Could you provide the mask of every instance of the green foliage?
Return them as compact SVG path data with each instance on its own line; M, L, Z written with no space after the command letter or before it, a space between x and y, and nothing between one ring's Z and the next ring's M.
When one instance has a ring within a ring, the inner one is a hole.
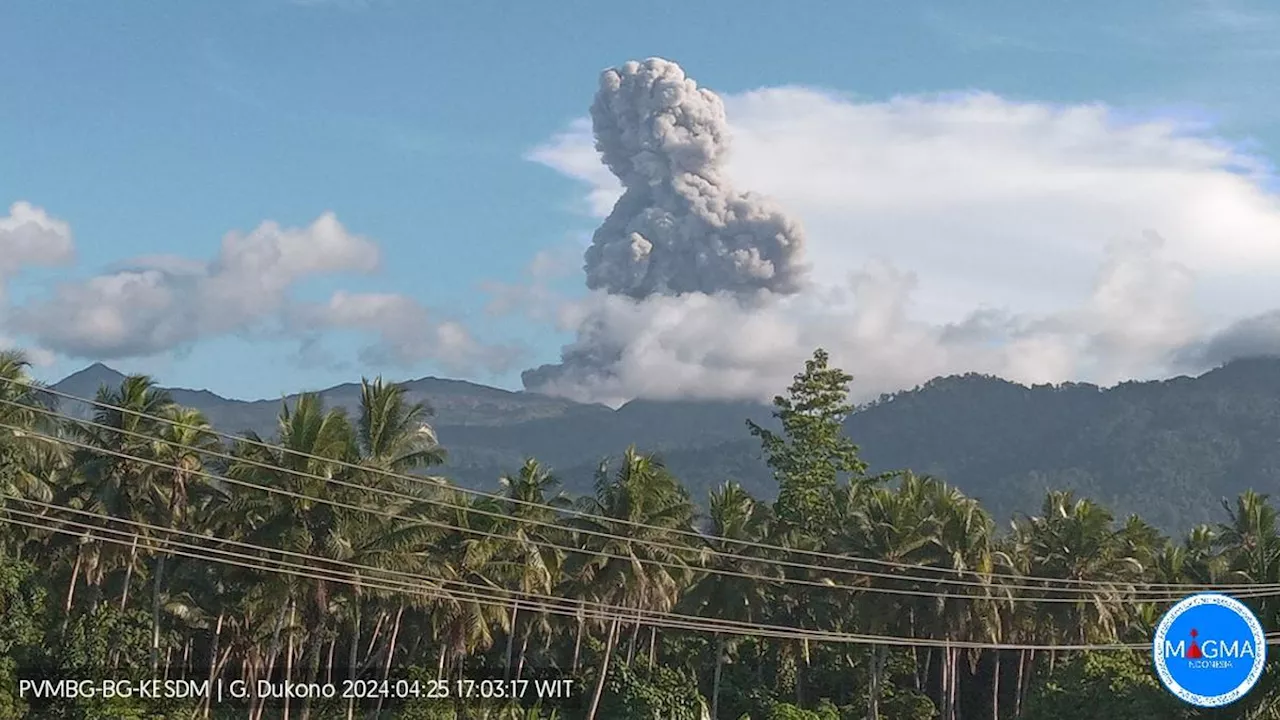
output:
M933 701L926 695L911 689L893 685L888 685L881 699L880 706L883 716L892 720L934 720L938 715L938 711ZM863 708L859 708L856 715L851 714L847 717L861 719L866 712Z
M0 656L9 659L20 657L31 648L39 643L46 621L47 592L41 583L42 578L37 574L37 569L30 563L16 562L0 554Z
M721 717L734 718L742 717L755 718L763 717L780 700L776 682L763 682L754 675L753 668L735 664L725 666L720 699Z
M828 702L823 701L815 710L803 709L791 704L785 703L776 704L768 711L762 720L844 720L838 708Z
M46 621L46 593L39 583L40 579L33 565L13 561L0 554L0 720L9 720L25 716L27 708L18 698L17 685L19 665L38 655Z
M393 720L456 720L460 717L457 708L436 701L407 701L393 712L392 716Z
M705 699L699 694L696 681L683 672L669 667L658 666L653 668L635 669L621 662L612 669L606 681L606 699L599 711L600 716L612 720L651 720L658 717L667 720L701 720L703 711L707 706Z
M786 396L774 398L774 415L782 424L782 435L777 434L752 421L746 421L751 433L759 438L769 466L775 473L779 486L776 512L780 520L793 528L828 527L830 501L841 478L864 475L867 466L859 459L858 448L844 433L843 423L854 409L849 402L849 387L852 377L839 369L828 367L829 355L820 348L806 364L804 372L797 375Z
M138 670L148 655L150 643L150 617L145 611L132 609L123 612L114 604L103 602L85 612L73 616L64 632L58 632L51 640L51 669L66 677L84 678L113 675L120 669L129 672Z
M47 663L37 674L52 679L143 679L151 676L142 666L148 654L150 639L150 616L142 610L122 611L113 604L104 603L71 618L66 629L50 628L50 642L45 657ZM40 717L52 720L157 720L178 716L182 703L137 698L60 698L39 707Z
M1165 690L1153 675L1148 655L1139 653L1097 653L1080 654L1057 668L1053 674L1029 699L1024 720L1093 720L1098 717L1113 720L1149 720L1153 718L1172 720L1197 717L1193 710Z
M557 669L572 674L579 692L605 677L597 720L700 719L717 686L720 716L762 720L864 720L877 699L879 720L989 718L1023 700L1027 719L1190 717L1153 679L1144 657L1099 653L945 653L936 646L954 643L1082 644L1145 641L1158 615L1158 605L1135 603L1131 590L1157 583L1280 583L1280 519L1265 495L1247 492L1227 506L1223 522L1175 539L1069 489L1037 495L1038 512L1000 533L985 506L942 480L904 470L893 484L872 483L846 430L848 378L819 351L775 409L781 432L751 425L783 490L776 505L752 495L744 484L718 481L701 518L688 485L657 456L632 448L602 467L588 496L565 497L549 467L531 458L509 469L492 497L471 497L443 478L393 478L383 470L437 467L444 453L422 424L427 410L393 386L368 380L359 386L360 410L349 414L311 393L283 406L272 444L251 436L225 444L199 413L177 406L146 377L129 378L98 396L126 410L99 409L93 431L65 421L50 426L83 444L72 454L16 434L0 442L13 472L1 477L7 514L57 501L36 529L4 523L0 552L0 720L8 717L99 718L187 717L195 708L140 700L76 701L25 709L11 702L15 668L43 667L49 678L117 677L179 672L218 658L224 680L273 673L304 681L350 664L367 679L409 668L421 682L485 671ZM395 706L401 720L551 720L547 709L471 705L469 711L428 700ZM174 530L191 530L199 543L267 563L286 556L312 573L166 554L160 543ZM826 633L920 638L933 648L887 648L823 641ZM1070 603L1026 602L1027 596L1063 594L1054 580L1090 581ZM1280 622L1280 601L1250 598L1269 631ZM995 441L966 426L953 430L977 451L994 452ZM975 397L953 383L938 383L928 391L958 397L957 413ZM70 507L101 530L63 534ZM314 719L346 716L340 702L307 707ZM1280 696L1266 678L1243 708ZM712 620L755 625L761 634L745 638ZM1027 670L1026 698L1009 679L1015 661ZM798 545L818 551L810 567L793 562ZM9 422L35 428L36 418L18 412ZM652 405L628 411L651 419ZM909 440L911 425L893 429ZM146 528L131 544L130 528Z

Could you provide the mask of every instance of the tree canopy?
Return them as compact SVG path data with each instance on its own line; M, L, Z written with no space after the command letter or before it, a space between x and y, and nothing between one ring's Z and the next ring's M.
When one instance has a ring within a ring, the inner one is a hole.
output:
M780 431L750 425L779 484L776 502L759 497L729 477L698 498L659 455L625 447L599 467L590 493L566 493L553 469L530 457L478 492L442 475L445 452L428 423L430 407L405 401L401 386L376 379L363 382L358 412L330 408L315 394L282 404L273 436L229 436L141 375L100 390L92 419L67 417L29 377L21 353L0 355L0 718L284 717L493 718L904 720L1203 717L1277 718L1273 667L1258 688L1225 715L1200 714L1172 700L1153 678L1144 647L1161 612L1196 586L1228 588L1255 609L1270 633L1280 624L1280 602L1250 587L1280 584L1280 526L1268 496L1247 491L1221 509L1218 521L1172 537L1136 515L1120 516L1071 488L1046 492L1037 511L1000 524L979 501L923 471L870 476L847 429L849 378L819 350L775 405ZM567 696L494 697L461 705L427 698L314 698L226 703L189 699L84 698L35 701L16 694L17 680L34 678L159 677L182 681L255 680L486 683L507 693L543 681L570 680Z

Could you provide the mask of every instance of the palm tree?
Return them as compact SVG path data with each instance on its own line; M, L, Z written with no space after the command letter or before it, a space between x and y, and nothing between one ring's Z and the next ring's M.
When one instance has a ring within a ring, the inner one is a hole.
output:
M1280 582L1280 523L1277 518L1277 511L1269 502L1269 497L1250 490L1239 496L1233 506L1224 500L1223 506L1228 515L1228 522L1221 524L1216 540L1227 563L1226 577L1234 583L1267 584ZM1280 618L1280 604L1268 598L1257 602L1260 618L1270 626Z
M187 526L191 485L193 481L200 481L207 453L220 451L220 440L202 413L193 409L171 405L163 409L162 416L167 422L161 425L151 456L165 467L159 471L168 474L168 486L158 482L152 487L151 524L170 529L179 529ZM160 623L161 604L168 553L157 547L152 578L152 634L151 663L153 673L158 670L161 632Z
M357 436L343 409L326 409L319 395L305 394L299 397L292 408L285 402L280 413L278 446L264 445L255 435L237 448L242 460L229 468L229 477L278 488L290 495L257 493L262 523L249 534L251 543L347 562L353 556L353 543L369 515L338 505L358 505L369 498L345 486L333 485L330 480L350 481L349 465L358 461ZM319 671L323 643L331 628L335 609L334 586L329 580L317 579L301 582L306 596L293 598L309 632L309 643L303 653L309 660L304 681L313 683ZM304 720L310 715L310 697L303 703L302 716Z
M379 377L374 380L362 379L359 421L357 425L357 440L363 465L396 474L403 474L425 467L437 466L445 461L445 453L428 421L433 411L426 403L409 403L405 386L398 384L387 384ZM385 474L374 473L374 478L381 482L390 482L394 479Z
M1234 505L1224 500L1223 505L1229 519L1218 526L1216 534L1206 531L1220 551L1224 578L1233 583L1274 584L1280 581L1280 525L1276 509L1269 503L1269 496L1250 490L1238 496ZM1261 683L1248 700L1249 707L1246 716L1259 719L1277 717L1276 702L1268 699L1275 696L1275 682L1270 673L1264 673ZM1247 600L1264 626L1271 629L1280 618L1280 604L1272 597ZM1205 538L1201 536L1198 549L1202 553Z
M694 511L687 493L656 458L640 454L632 447L625 452L615 475L609 476L606 463L598 471L594 496L584 499L581 506L585 516L574 518L570 526L594 533L583 537L583 552L573 572L589 585L597 601L631 609L634 613L634 633L630 642L633 653L645 611L665 612L672 609L689 579L687 569L692 553L670 549L684 537L672 531L692 531ZM594 720L622 622L621 615L616 615L610 624L587 720Z
M934 516L921 513L929 509L926 501L930 482L909 472L903 474L899 488L849 486L840 493L837 507L841 508L834 543L837 550L856 557L873 557L900 564L919 564L928 562L938 541L939 523ZM900 608L885 601L884 594L864 593L859 598L858 615L867 631L876 634L890 634L899 628ZM873 644L870 648L868 710L869 720L879 720L881 687L888 647ZM890 581L869 581L872 586L884 584L892 588L914 587L909 583Z
M487 497L471 497L455 490L447 500L448 504L437 513L437 519L459 530L445 536L444 541L424 549L440 558L435 570L436 576L444 579L446 592L433 606L432 619L440 646L439 666L442 676L452 667L461 673L465 657L474 652L482 652L492 647L494 641L493 628L502 626L507 614L494 605L480 602L476 595L475 586L492 587L494 596L502 596L503 587L490 571L491 563L502 549L502 543L490 535L490 530L498 526L494 516L500 514L501 502Z
M168 495L162 488L168 483L155 457L156 443L161 427L156 418L171 410L174 404L168 392L157 387L152 378L142 375L126 377L117 388L102 387L97 394L92 426L74 426L73 431L89 449L78 450L74 455L78 473L64 491L61 503L98 513L109 519L107 526L132 532L131 522L144 522L156 517L155 501ZM95 571L89 578L90 586L100 588L108 566L124 564L126 571L119 601L122 608L127 605L132 577L139 557L136 540L123 563L117 556L117 545L94 542L91 533L80 549L67 593L68 607L73 596L83 552L93 552Z
M708 536L700 560L699 566L713 571L700 574L683 600L691 613L740 622L757 622L764 617L769 599L767 582L756 577L780 577L777 566L759 562L757 544L763 543L769 535L772 518L769 506L759 502L737 483L727 482L710 493L708 519ZM716 633L711 720L719 720L719 705L722 670L733 644L724 634Z
M998 603L994 599L995 593L990 586L991 576L1000 559L993 540L994 523L977 502L942 482L927 478L921 480L916 491L924 506L922 514L937 524L928 553L931 558L928 564L949 572L939 575L939 580L962 580L971 585L954 585L939 583L932 588L938 595L931 609L936 636L949 641L970 638L989 638L999 630ZM959 713L960 651L955 647L944 647L942 652L940 692L942 720L955 720ZM972 595L972 599L954 597L961 594ZM972 587L974 581L982 582L983 587Z
M52 500L59 477L68 466L69 456L66 445L45 439L42 435L55 434L60 430L50 412L52 401L28 374L30 363L25 354L19 351L0 351L0 507L16 503L27 509L36 509L30 505L22 505L23 499L47 503Z
M508 638L506 658L508 676L512 671L513 652L518 635L521 641L518 661L514 666L516 678L520 676L525 660L528 643L535 626L533 622L527 623L522 632L518 632L521 597L552 594L560 577L565 554L556 547L563 534L555 531L556 509L565 509L569 504L568 499L556 489L560 483L553 474L534 459L529 458L516 475L506 475L499 479L505 500L501 505L505 520L499 522L495 528L504 538L491 563L493 578L514 594L507 630ZM547 618L544 612L535 616L545 631Z
M1125 535L1114 528L1112 513L1088 499L1076 499L1071 492L1050 492L1043 503L1041 516L1023 519L1017 525L1016 531L1031 559L1029 571L1036 576L1073 581L1090 581L1089 593L1077 593L1082 599L1076 603L1055 603L1047 618L1061 639L1072 639L1080 643L1113 640L1124 623L1124 598L1131 595L1137 583L1143 579L1144 568L1139 560L1126 554ZM1074 637L1066 638L1066 628L1075 628Z
M369 486L405 494L419 492L420 486L397 476L425 467L438 465L444 461L444 452L427 420L432 410L424 403L409 403L404 385L386 383L379 377L372 381L362 377L360 402L355 441L361 465L370 469L364 476ZM395 523L382 516L369 514L350 525L351 551L347 560L364 564L395 565L402 561L395 548L384 543L384 538L395 529ZM348 653L349 678L354 680L358 669L357 657L361 640L365 592L360 584L340 590L348 595L352 630ZM405 502L380 502L382 510L397 512L406 508ZM396 613L397 632L403 608ZM354 703L349 703L348 718L354 713Z

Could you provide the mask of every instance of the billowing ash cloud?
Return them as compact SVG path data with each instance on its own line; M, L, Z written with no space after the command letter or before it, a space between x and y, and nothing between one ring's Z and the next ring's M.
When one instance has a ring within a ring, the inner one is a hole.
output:
M1106 384L1210 367L1241 356L1280 354L1280 311L1275 310L1274 279L1280 272L1280 205L1271 164L1217 135L1215 129L1156 115L1142 118L1100 105L1048 105L974 93L865 100L805 87L766 88L722 97L734 141L733 157L724 160L718 101L706 100L669 65L632 65L608 75L592 122L579 120L532 151L529 158L582 182L591 213L602 219L617 205L595 242L626 257L623 231L636 195L659 207L675 193L677 171L702 163L721 189L723 176L775 198L804 221L806 272L799 292L720 292L734 283L685 281L692 261L677 255L651 279L648 266L625 264L613 275L589 266L594 292L557 303L559 328L575 333L556 363L525 373L526 388L612 404L635 397L768 399L781 390L814 347L826 347L835 363L857 377L853 390L864 398L914 385L937 375L977 371L1028 383L1086 380ZM642 107L671 108L670 97L691 98L677 120L659 114L646 126ZM549 314L545 294L528 292L521 307L534 321ZM652 128L673 128L666 143L642 133ZM648 81L654 100L634 96Z
M595 144L604 164L620 181L625 191L596 233L584 259L588 287L639 299L655 295L677 295L691 292L749 294L763 289L778 294L797 293L803 283L803 234L798 223L758 195L735 192L724 173L728 128L721 98L690 80L676 63L654 58L604 71L591 113Z
M1272 310L1238 320L1205 338L1196 340L1179 349L1175 355L1175 365L1181 369L1194 372L1214 367L1237 359L1263 357L1280 357L1280 310Z
M592 130L599 159L619 181L623 191L584 254L587 287L603 295L598 303L575 310L576 316L561 323L576 328L578 339L563 350L561 362L527 370L521 375L526 389L557 394L582 395L573 389L615 387L620 369L645 321L657 307L646 301L712 296L743 311L777 297L793 296L805 288L804 235L799 223L761 195L735 191L725 173L729 131L723 103L715 93L700 87L677 64L657 57L604 71L591 111Z
M619 367L630 338L617 331L618 325L612 322L607 310L621 305L640 312L646 311L639 304L626 298L605 296L605 300L614 299L620 302L590 308L578 325L576 341L562 349L560 363L545 364L522 372L521 379L526 389L551 395L570 397L579 401L617 403L630 399L623 397L610 397L597 391L601 388L614 388L619 382Z

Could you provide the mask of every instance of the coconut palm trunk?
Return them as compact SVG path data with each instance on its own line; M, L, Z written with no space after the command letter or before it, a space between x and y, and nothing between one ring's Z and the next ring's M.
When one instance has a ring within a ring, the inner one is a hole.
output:
M519 608L519 603L515 602L512 606L510 615L505 656L506 657L504 675L504 680L510 680L513 667L515 642Z
M396 649L404 613L406 608L405 603L401 602L394 619L391 632L386 651L386 655L383 662L382 675L383 683L388 680ZM382 717L382 710L385 698L380 694L373 717L378 718Z
M585 720L595 720L598 712L599 706L607 676L611 657L614 650L619 630L620 618L615 615L609 630L599 672L594 689L591 704Z
M576 675L579 669L583 636L585 632L585 618L581 611L580 607L577 616L577 627L571 664L572 672Z
M225 617L225 613L220 613L218 616L210 647L209 662L209 671L208 680L211 687L216 683L219 666L219 650ZM202 717L208 718L211 708L211 694L204 698L202 713Z
M348 655L348 678L353 681L357 679L358 673L357 667L362 629L361 625L362 619L362 604L358 586L355 590L353 602L352 635ZM348 698L346 720L353 720L355 713L355 697Z
M711 720L719 720L719 704L723 665L725 660L726 644L724 635L717 633L715 648L716 652L713 681L712 704Z
M1014 718L1021 717L1021 704L1025 674L1027 650L1019 650L1018 654L1017 675L1015 680L1014 697Z
M1000 720L1000 691L1001 669L1001 661L1000 650L994 651L994 663L992 685L992 720Z
M953 697L951 690L952 654L950 647L944 647L942 651L942 657L940 669L940 695L942 715L942 720L954 720L953 704Z
M517 660L515 678L519 681L523 676L523 672L527 655L527 651L530 638L530 630L527 629L521 640L521 645Z
M84 543L79 543L77 547L76 557L69 582L64 605L64 617L69 616L74 598L78 580L83 566L84 554Z
M160 627L161 604L162 594L161 589L166 567L166 554L161 550L157 556L155 570L152 585L152 631L151 654L151 667L153 675L156 671L159 659L160 641L161 632Z
M870 675L868 701L868 720L880 720L880 710L879 706L881 693L881 684L883 664L882 659L885 649L877 645L871 645L869 652L869 667Z
M137 548L139 536L135 534L132 543L120 601L120 611L126 610L130 592L132 578L137 557Z

